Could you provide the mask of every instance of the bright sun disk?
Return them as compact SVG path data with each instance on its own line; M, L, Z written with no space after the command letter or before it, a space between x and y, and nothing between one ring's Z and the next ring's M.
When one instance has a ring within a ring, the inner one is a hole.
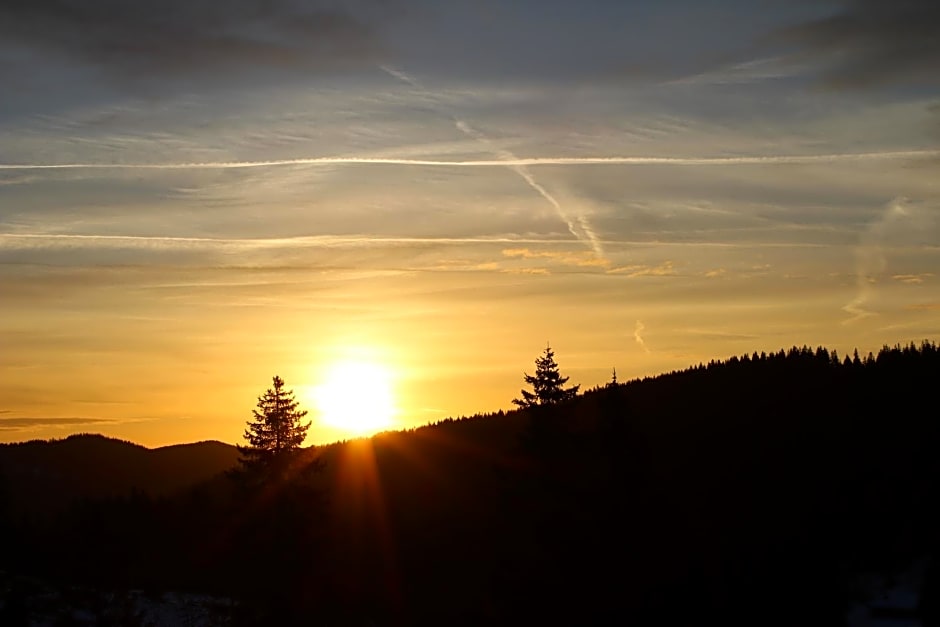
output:
M391 375L387 368L375 363L359 361L346 361L335 364L329 368L321 385L315 387L314 394L319 420L323 424L346 432L351 435L368 435L390 427L396 410L392 390Z

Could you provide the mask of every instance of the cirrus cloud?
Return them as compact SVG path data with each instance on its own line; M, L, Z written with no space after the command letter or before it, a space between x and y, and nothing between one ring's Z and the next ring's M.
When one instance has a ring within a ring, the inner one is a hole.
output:
M373 23L381 13L381 3L367 1L339 4L322 0L303 2L288 0L237 0L225 3L218 0L168 0L158 3L135 0L8 0L0 5L0 34L5 43L67 59L79 59L99 69L122 76L190 74L204 70L240 71L248 67L269 67L317 69L335 67L373 59L379 47Z
M107 423L114 422L110 420L97 418L79 417L23 417L21 416L9 417L4 416L0 418L0 431L10 431L28 429L39 427L70 427L80 425L85 425ZM1 413L10 413L8 410Z

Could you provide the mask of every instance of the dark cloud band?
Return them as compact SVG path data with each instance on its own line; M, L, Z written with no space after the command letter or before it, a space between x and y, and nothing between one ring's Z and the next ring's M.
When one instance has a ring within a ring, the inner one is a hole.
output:
M858 88L889 84L908 84L935 87L940 85L940 3L935 0L845 0L836 13L791 27L778 33L780 41L798 45L804 55L823 61L824 69L821 77L825 85L836 88Z
M319 69L363 61L373 57L377 48L376 37L369 23L376 13L372 2L348 3L340 9L336 4L324 1L258 0L168 0L157 3L140 0L6 0L0 4L0 37L21 46L83 59L101 69L128 73L186 73L251 66Z

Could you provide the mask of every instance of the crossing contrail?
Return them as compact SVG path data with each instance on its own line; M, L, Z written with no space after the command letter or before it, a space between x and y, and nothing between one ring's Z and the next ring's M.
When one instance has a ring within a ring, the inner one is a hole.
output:
M583 214L579 214L574 221L558 201L545 187L540 184L516 155L506 149L495 147L489 137L472 127L466 122L449 113L444 114L454 122L457 129L466 136L486 146L489 151L497 155L500 159L501 164L511 169L533 190L554 208L558 215L566 225L571 234L580 241L586 241L599 258L604 258L603 249L599 238ZM383 71L404 82L413 88L433 96L422 84L406 73L387 66L379 66Z
M262 168L290 166L373 165L446 167L476 167L480 168L511 167L620 165L631 166L724 166L747 165L798 165L824 163L880 161L933 158L940 158L940 150L911 150L905 151L821 154L817 155L778 155L722 157L660 157L638 156L558 157L538 157L503 159L443 160L363 157L318 157L272 160L151 163L104 163L82 162L58 163L0 163L0 170L160 170Z

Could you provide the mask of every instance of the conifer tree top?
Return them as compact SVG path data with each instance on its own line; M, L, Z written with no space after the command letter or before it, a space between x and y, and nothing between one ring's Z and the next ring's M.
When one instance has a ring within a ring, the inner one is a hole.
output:
M542 405L549 405L556 404L575 397L579 391L580 385L564 387L570 378L561 375L557 364L554 358L554 352L549 343L544 350L542 355L535 359L536 370L534 376L524 372L525 382L532 387L532 391L521 390L522 398L513 399L514 404L524 408Z
M305 424L301 421L307 414L307 410L300 410L293 391L285 389L283 380L278 376L273 376L273 386L258 398L256 409L252 411L253 420L248 421L244 436L249 444L237 447L242 455L240 462L245 469L268 469L284 461L285 457L299 449L304 441L311 422Z

